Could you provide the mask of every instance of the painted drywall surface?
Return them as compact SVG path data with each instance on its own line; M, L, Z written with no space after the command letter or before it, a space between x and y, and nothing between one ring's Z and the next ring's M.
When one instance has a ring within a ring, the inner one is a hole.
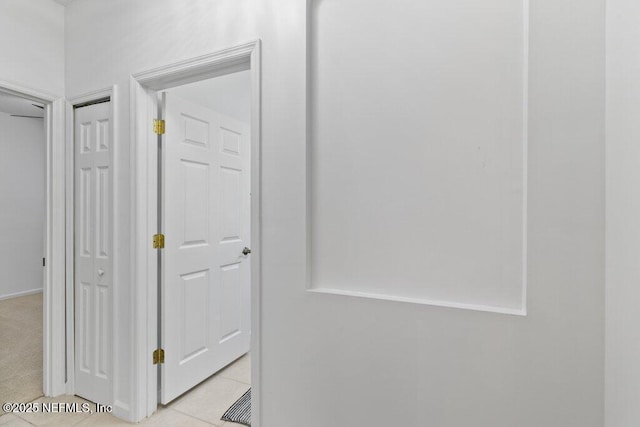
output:
M640 3L632 0L607 0L607 9L607 189L606 306L606 427L631 427L640 424L640 371L637 364L640 359L640 310L640 221L640 195L638 191L640 148L638 137L640 133L640 86L638 78L640 67L640 48L636 42L640 36L640 28L637 24L640 19Z
M247 124L251 122L251 86L250 71L244 71L216 78L193 83L176 87L171 89L172 93L182 98L197 104L208 108Z
M49 0L1 0L0 5L0 81L5 81L39 91L61 96L64 94L64 6Z
M526 20L523 0L456 0L454 7L449 0L375 2L322 0L314 3L312 26L313 119L311 159L312 206L311 211L311 282L314 287L515 310L524 309L524 200L525 102ZM386 32L378 31L383 16Z
M538 0L531 4L529 199L529 280L528 317L520 317L364 299L306 293L305 140L306 4L296 0L185 2L166 0L115 1L79 0L67 6L67 94L72 96L115 84L122 88L118 102L119 194L118 260L121 270L115 284L117 290L116 359L131 360L130 307L133 287L129 280L129 109L128 83L130 74L259 38L263 39L263 146L262 153L263 241L262 366L264 426L319 426L336 425L475 427L599 427L603 425L604 341L604 143L604 0ZM131 372L124 366L116 375L116 400L131 403ZM411 28L419 39L421 28ZM374 106L362 105L375 114Z
M15 296L43 289L43 275L42 260L44 251L45 185L45 132L43 120L12 117L8 114L0 112L0 234L2 238L0 242L0 298Z

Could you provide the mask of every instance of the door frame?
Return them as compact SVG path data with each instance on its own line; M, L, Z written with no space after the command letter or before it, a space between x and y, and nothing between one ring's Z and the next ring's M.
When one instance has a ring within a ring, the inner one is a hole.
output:
M152 124L158 113L157 91L250 69L251 75L251 189L252 196L251 213L251 242L253 251L251 259L251 349L252 424L256 427L261 426L261 327L261 182L261 44L260 39L204 55L133 74L130 78L131 114L131 150L132 184L131 188L132 220L131 244L133 255L131 283L135 286L132 309L134 354L133 364L134 399L133 418L140 420L153 414L158 407L158 366L152 364L152 353L157 348L159 326L157 316L158 253L151 245L153 235L157 233L157 183L158 137L152 130Z
M65 179L65 97L59 97L40 90L5 81L0 81L0 91L43 104L44 108L44 116L46 147L45 198L44 251L45 263L43 275L43 395L52 397L64 394L66 389L65 359L66 355L65 316L65 239L66 235L65 210L65 194L66 190Z
M118 200L118 188L114 183L119 169L116 160L119 149L116 129L117 87L114 85L109 87L68 98L65 104L66 116L65 168L66 190L66 223L65 232L66 244L65 251L66 259L65 308L66 323L65 328L66 338L66 386L65 393L69 395L75 394L75 302L74 294L75 278L75 222L74 210L75 196L74 192L75 164L75 115L74 110L76 106L100 100L106 98L110 98L110 128L111 148L110 152L112 168L110 184L112 191L111 211L112 219L112 250L117 247L117 241L118 235L115 231L119 229L117 224ZM114 331L115 301L116 286L112 284L111 301L111 342L115 343ZM114 379L113 375L119 362L112 354L110 367L112 371L111 386L110 394L112 398L110 404L113 404ZM116 277L119 272L117 262L118 257L112 256L112 277ZM114 345L110 348L113 352Z

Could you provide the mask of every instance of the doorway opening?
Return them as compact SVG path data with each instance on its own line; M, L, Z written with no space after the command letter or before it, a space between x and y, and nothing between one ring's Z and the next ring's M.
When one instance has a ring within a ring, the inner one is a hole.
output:
M44 310L43 301L45 252L46 188L45 183L46 147L45 107L42 103L0 91L0 203L2 207L0 211L0 270L2 274L0 285L0 394L5 402L29 402L43 395L43 314Z
M44 162L38 166L44 170L43 180L45 201L39 212L33 212L40 217L41 238L43 243L39 248L35 243L33 252L40 274L33 272L42 289L42 302L41 321L42 338L41 342L42 362L41 380L39 392L45 396L53 396L63 394L66 388L65 355L65 273L65 166L64 162L65 150L63 121L65 102L63 98L56 98L48 93L5 81L0 81L0 95L12 97L15 102L30 105L31 109L15 115L43 117L35 119L28 117L21 117L21 119L41 121L44 128ZM29 178L17 177L18 182L26 182ZM2 355L9 357L12 351L8 350ZM4 290L8 294L16 292Z
M212 405L219 409L204 408L200 418L212 417L211 421L219 421L226 409L247 392L250 385L249 357L251 329L251 223L251 171L250 164L251 80L249 71L242 71L167 89L158 93L159 115L164 121L164 132L159 139L159 229L165 241L164 249L160 252L159 303L158 307L159 345L165 358L159 366L159 403L180 409L189 407L194 397L188 391L195 387L226 390Z
M252 426L259 425L260 293L260 172L260 94L259 41L132 76L131 82L136 140L134 168L138 178L132 191L136 196L136 227L135 234L138 283L142 283L135 318L147 320L138 326L146 333L146 346L139 348L137 360L145 374L138 377L145 404L137 409L136 420L152 415L159 405L187 405L193 388L216 387L215 382L225 382L229 401L212 403L218 410L198 415L219 423L219 416L251 387ZM146 245L152 239L154 248Z

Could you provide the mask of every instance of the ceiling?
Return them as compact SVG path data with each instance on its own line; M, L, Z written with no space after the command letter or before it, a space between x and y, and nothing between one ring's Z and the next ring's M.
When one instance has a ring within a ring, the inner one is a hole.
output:
M42 108L39 108L33 105L42 105L32 101L23 99L6 93L0 92L0 112L15 115L34 116L43 117L44 113Z
M65 6L71 2L72 1L74 0L52 0L55 1L57 3L58 3Z

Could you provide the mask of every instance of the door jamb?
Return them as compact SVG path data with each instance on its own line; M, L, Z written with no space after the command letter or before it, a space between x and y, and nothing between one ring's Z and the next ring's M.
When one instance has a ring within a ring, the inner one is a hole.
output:
M117 222L118 202L118 187L114 184L118 166L116 160L119 146L116 142L117 134L116 130L117 87L114 85L103 89L68 98L65 104L66 116L66 134L65 153L66 167L65 171L66 179L66 243L65 251L66 255L66 308L65 312L66 320L66 364L67 380L65 393L71 395L75 394L75 302L74 285L75 263L74 252L75 248L74 233L74 168L75 164L74 155L74 118L74 107L81 104L106 98L110 98L110 123L111 161L112 169L110 185L112 201L111 209L112 221L112 254L115 254L114 248L118 247L117 242L119 226ZM113 356L115 345L114 326L115 311L114 296L117 291L116 283L113 279L111 297L111 325L110 325L112 348L111 366L112 376L110 394L113 400L107 403L113 404L114 374L118 362ZM118 273L117 256L112 255L112 277L116 279Z
M252 420L254 427L260 427L261 423L261 274L261 118L261 43L259 39L251 42L209 54L134 74L130 77L131 115L131 152L132 182L131 193L132 223L131 244L133 255L131 283L135 286L132 308L134 353L132 418L137 421L151 415L157 408L158 395L157 366L152 364L151 355L157 344L157 251L151 247L151 238L157 231L157 212L153 207L157 206L157 136L152 131L151 119L155 118L157 113L156 91L249 69L251 70L251 183L252 201L251 224L251 240L254 250L251 259L251 308Z
M64 98L55 96L44 91L0 80L0 91L44 104L46 151L45 196L46 201L45 214L44 256L46 260L44 268L43 295L43 392L45 396L57 396L65 393L65 256L60 254L65 254L65 153Z

